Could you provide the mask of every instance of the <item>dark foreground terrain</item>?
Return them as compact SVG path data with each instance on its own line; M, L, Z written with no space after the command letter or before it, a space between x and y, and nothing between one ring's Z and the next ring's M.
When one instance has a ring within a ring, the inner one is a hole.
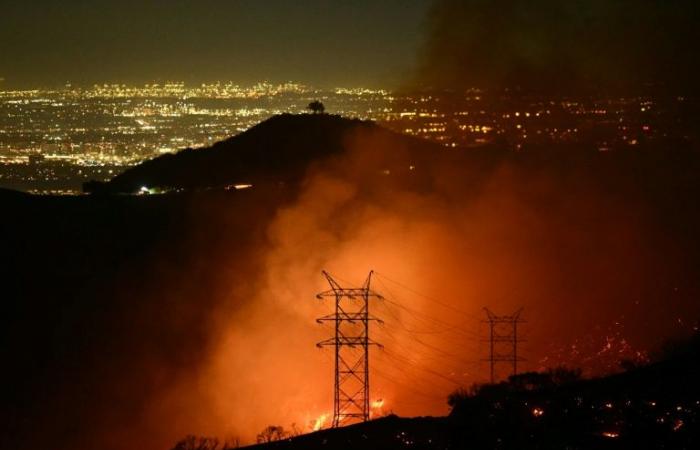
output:
M695 449L700 445L700 333L690 341L676 344L667 350L668 359L644 367L632 368L622 374L591 380L579 380L577 372L561 368L543 373L523 373L501 384L475 387L470 392L456 391L449 400L453 410L448 417L402 418L391 416L339 429L331 429L260 445L247 447L253 449L366 449L370 450L407 448L425 450L470 449Z

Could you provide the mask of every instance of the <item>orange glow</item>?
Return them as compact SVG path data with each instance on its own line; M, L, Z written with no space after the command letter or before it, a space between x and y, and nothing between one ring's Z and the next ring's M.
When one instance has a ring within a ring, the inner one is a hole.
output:
M328 288L320 272L324 268L349 286L361 284L370 269L376 270L372 287L387 298L370 305L371 314L384 319L384 325L370 324L370 335L385 348L369 350L373 395L381 392L382 406L373 398L372 418L383 414L390 402L392 411L401 416L447 415L447 396L458 387L488 380L488 366L476 361L483 359L481 309L486 298L492 309L508 313L523 305L539 307L538 314L527 317L532 335L527 347L532 353L549 354L546 346L550 341L543 318L560 314L560 303L541 300L560 298L568 274L561 275L561 255L553 249L565 246L580 255L571 271L575 280L582 271L598 281L593 293L566 289L566 295L584 304L594 303L595 317L584 311L556 337L561 340L589 332L591 319L598 321L614 296L642 289L635 270L646 257L636 249L644 248L630 209L601 203L586 191L576 193L576 205L559 193L559 181L540 177L535 184L515 167L504 167L493 174L477 197L465 203L461 195L463 174L444 166L435 172L435 189L447 196L460 194L456 203L433 193L414 193L395 186L383 193L366 193L364 186L376 183L374 171L366 181L362 174L368 164L394 168L378 158L390 144L373 135L358 134L350 137L351 154L309 173L296 200L277 211L265 230L265 241L260 247L261 272L254 276L249 292L238 293L245 285L232 274L231 291L235 299L250 299L241 321L226 306L214 313L223 335L213 351L212 366L201 374L201 385L209 387L221 427L206 434L240 433L244 440L268 425L309 424L310 430L329 425L330 416L322 420L300 417L299 411L328 411L333 405L333 357L330 351L317 349L313 344L331 336L333 331L313 321L329 312L330 304L314 299L315 294ZM599 229L581 231L572 226L553 227L542 214L566 214L567 223L591 223L589 216L610 218L611 226L594 222ZM625 267L627 272L610 277L610 266ZM191 421L181 434L198 432L198 424ZM596 253L585 250L605 244L606 252ZM548 208L539 208L540 197L548 198ZM263 404L253 412L240 405ZM382 176L382 183L394 184L394 178ZM415 163L420 170L428 170L421 161ZM203 424L213 424L212 419L201 418ZM614 230L627 229L622 237ZM579 360L597 355L578 355ZM538 369L524 364L522 370Z
M612 431L607 431L609 432L604 432L603 431L602 436L609 438L614 439L619 437L619 433Z
M370 305L371 314L384 320L384 325L370 324L370 336L385 347L370 350L372 418L391 411L402 417L448 414L447 396L456 389L489 380L482 339L487 335L481 311L484 304L504 315L525 306L530 359L518 369L525 371L557 366L558 360L539 362L552 354L552 341L566 343L592 332L593 325L617 314L617 298L645 295L645 280L655 280L662 256L647 254L647 234L630 204L614 204L614 197L595 193L596 186L571 186L561 193L561 180L540 174L535 178L519 168L506 165L493 171L478 192L464 192L464 168L434 167L416 160L414 174L431 177L431 190L418 192L396 187L394 177L380 177L390 188L366 188L377 184L375 172L363 178L362 171L368 164L396 168L377 159L391 144L373 136L352 136L351 153L309 173L297 198L275 211L249 254L238 250L236 235L222 245L229 259L218 260L223 285L208 287L220 299L207 318L211 335L205 352L176 382L161 391L147 406L145 429L161 429L163 447L188 434L218 436L235 435L248 444L268 425L304 424L306 431L329 427L333 402L333 352L316 348L314 344L333 335L331 330L314 320L330 312L330 304L315 300L315 294L328 288L320 272L324 268L348 286L360 285L372 268L377 276L371 287L386 297ZM598 355L599 346L569 352L571 366L589 369L602 357L619 356L614 346ZM586 305L553 332L548 320L564 317L560 299L565 296L571 305ZM576 290L582 273L596 282ZM530 410L533 417L541 417L546 411L541 407ZM241 216L241 211L231 210L230 218ZM239 261L252 262L250 271ZM401 155L402 147L391 150Z
M684 421L681 419L677 419L674 423L673 428L672 428L674 432L676 432L680 430L684 425Z

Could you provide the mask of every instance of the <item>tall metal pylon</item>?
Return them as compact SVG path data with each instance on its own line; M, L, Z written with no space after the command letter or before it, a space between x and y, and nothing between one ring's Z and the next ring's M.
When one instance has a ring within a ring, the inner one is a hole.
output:
M525 360L518 356L518 343L525 341L518 338L518 324L526 322L520 318L523 309L522 308L511 315L497 316L487 308L484 308L488 319L483 322L488 323L490 328L489 339L485 340L490 343L489 357L484 360L490 362L490 380L493 384L496 378L495 369L498 363L508 363L512 365L512 375L517 375L517 362Z
M317 299L330 298L335 299L335 313L317 319L317 323L334 322L335 333L333 337L318 343L317 347L332 346L335 352L335 371L333 427L339 427L353 422L369 420L370 411L369 347L373 345L382 346L369 338L369 321L383 322L369 314L369 298L383 299L383 297L370 289L372 270L361 288L345 288L340 286L327 271L322 271L332 289L317 294ZM357 356L356 348L361 348L361 354Z

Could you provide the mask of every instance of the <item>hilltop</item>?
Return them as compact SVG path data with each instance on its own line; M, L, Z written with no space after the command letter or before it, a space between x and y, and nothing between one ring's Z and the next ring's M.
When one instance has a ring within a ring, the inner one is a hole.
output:
M85 182L84 191L92 193L132 194L145 187L154 192L194 191L229 188L238 184L261 186L298 186L313 167L327 169L331 167L357 180L361 177L375 182L390 174L393 181L422 190L432 190L446 178L463 186L477 186L501 166L509 165L530 174L539 173L547 177L555 176L560 183L596 184L613 192L634 191L645 196L667 194L664 190L696 190L700 159L698 150L681 144L647 144L605 152L587 144L537 145L523 146L522 151L511 151L502 142L474 148L448 148L435 142L395 132L373 122L326 114L280 114L272 117L241 133L206 148L197 149L187 148L173 154L166 154L144 162L104 182Z
M379 126L372 122L325 114L283 114L274 116L239 134L206 148L198 149L187 148L174 154L166 154L145 162L120 174L104 184L91 182L86 185L86 191L106 191L114 193L134 193L144 186L166 190L186 189L220 188L235 184L253 184L265 181L282 183L298 181L303 175L309 164L340 154L348 150L354 134L372 134L376 138L405 149L411 154L440 151L443 147L427 141L396 133Z

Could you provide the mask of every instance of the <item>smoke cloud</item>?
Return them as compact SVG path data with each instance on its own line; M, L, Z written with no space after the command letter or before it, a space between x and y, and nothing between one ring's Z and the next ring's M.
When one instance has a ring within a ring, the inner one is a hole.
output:
M599 176L585 164L565 164L566 170L554 163L503 156L494 164L477 164L456 170L452 163L436 162L413 166L425 182L416 187L387 168L403 159L384 156L406 154L403 148L389 148L385 136L365 130L348 136L350 152L312 167L295 200L277 209L256 252L261 271L248 280L232 275L231 288L250 282L247 298L214 309L216 339L205 363L156 401L152 416L156 422L178 410L187 412L176 420L182 434L238 435L248 442L267 424L311 430L316 419L332 412L332 353L313 344L333 335L331 329L315 323L315 318L331 312L331 305L315 299L315 293L329 289L319 271L326 268L344 284L359 286L372 268L377 272L372 287L387 298L371 305L371 313L384 319L385 325L372 325L371 335L386 348L371 350L372 400L384 400L376 414L422 415L447 413L446 395L458 387L486 381L487 373L483 306L505 315L524 306L523 370L536 370L560 364L581 366L589 376L616 370L621 359L644 357L645 350L657 345L662 337L677 332L676 316L695 317L699 312L690 299L698 286L681 274L688 269L675 244L663 236L666 225L655 223L656 207L635 185L608 172L604 177L617 188L601 185Z
M59 241L28 226L27 238L43 259L17 251L12 270L51 274L60 263L79 275L65 282L65 293L48 283L23 284L22 298L48 298L7 331L13 342L23 342L14 358L22 369L3 374L30 408L4 418L25 441L12 442L11 448L169 448L188 433L251 441L267 424L308 430L332 410L333 358L329 349L317 349L315 344L333 333L314 319L332 312L331 305L314 297L328 287L320 272L324 268L346 285L361 285L371 268L377 272L371 287L387 298L371 304L371 312L386 322L372 325L371 334L385 349L371 348L371 400L384 400L374 414L422 415L447 413L446 396L455 388L488 379L483 306L501 315L523 308L522 371L559 365L581 366L589 376L616 369L619 360L656 347L664 337L678 333L698 316L700 246L697 239L697 159L693 154L639 150L602 153L509 153L497 149L467 150L427 147L437 154L419 154L369 127L359 127L347 137L347 152L311 166L300 188L254 188L231 197L214 194L143 199L87 200L71 207L109 210L110 219L96 227L86 210L74 213L89 223L76 225L67 209L56 208L62 219L16 214L28 224L48 222L72 231ZM114 221L131 226L126 238L103 231Z
M534 1L512 0L495 1L483 0L435 0L428 21L428 35L421 62L417 84L445 88L460 88L521 89L526 92L550 92L561 93L613 91L617 93L652 89L676 93L698 92L694 76L698 69L696 54L698 49L698 11L692 0L580 0L572 1L540 0Z

